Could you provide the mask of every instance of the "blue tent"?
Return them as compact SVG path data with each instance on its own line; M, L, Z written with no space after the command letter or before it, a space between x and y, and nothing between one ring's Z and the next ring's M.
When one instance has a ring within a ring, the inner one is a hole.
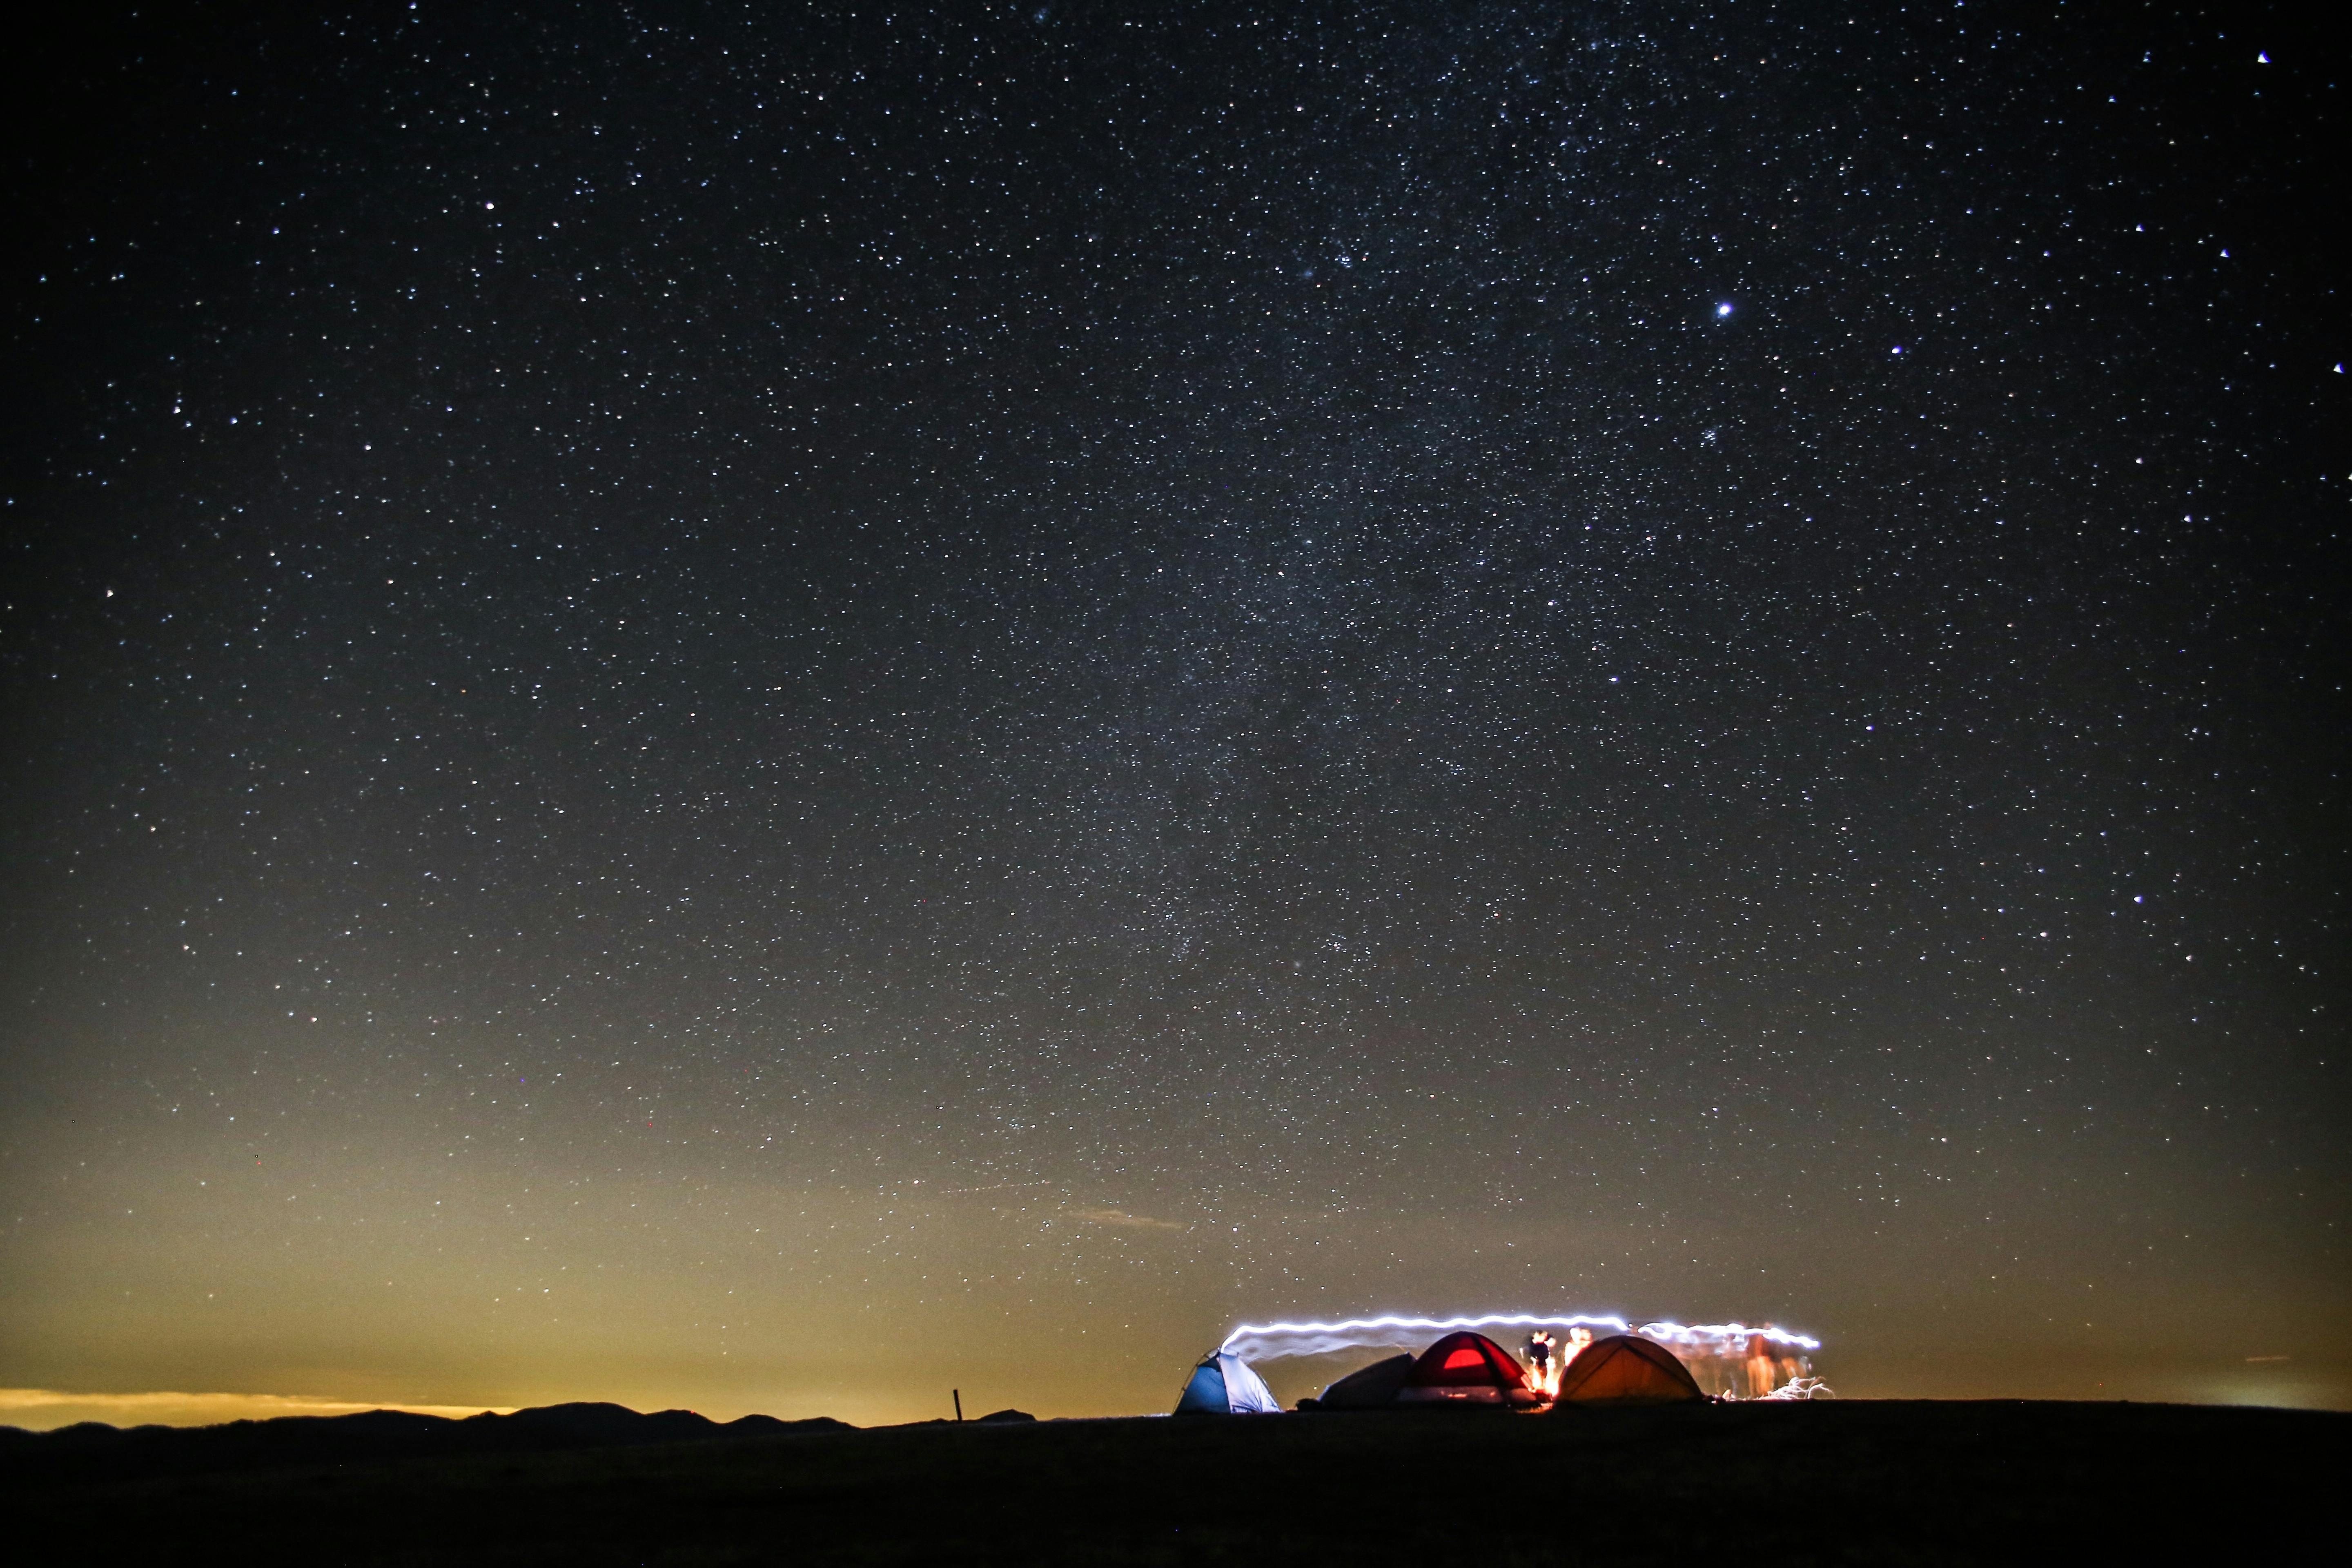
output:
M1174 1414L1278 1414L1283 1410L1256 1373L1238 1356L1219 1352L1204 1359L1194 1371L1182 1394Z

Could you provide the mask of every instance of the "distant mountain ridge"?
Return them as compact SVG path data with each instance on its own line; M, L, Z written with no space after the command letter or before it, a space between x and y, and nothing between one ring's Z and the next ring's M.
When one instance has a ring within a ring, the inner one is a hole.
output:
M382 1409L338 1416L288 1416L196 1427L140 1426L121 1428L100 1423L81 1423L41 1434L0 1426L0 1462L20 1477L42 1474L116 1476L183 1474L477 1454L546 1452L775 1436L797 1432L848 1430L848 1424L823 1416L791 1422L754 1414L722 1424L687 1409L642 1414L614 1403L582 1402L459 1418Z

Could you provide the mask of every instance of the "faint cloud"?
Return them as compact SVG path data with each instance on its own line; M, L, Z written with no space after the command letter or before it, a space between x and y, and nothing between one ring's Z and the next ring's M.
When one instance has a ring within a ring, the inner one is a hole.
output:
M1070 1217L1100 1225L1132 1228L1174 1231L1186 1231L1192 1227L1189 1224L1133 1215L1118 1209L1107 1207L1069 1208L1064 1212Z

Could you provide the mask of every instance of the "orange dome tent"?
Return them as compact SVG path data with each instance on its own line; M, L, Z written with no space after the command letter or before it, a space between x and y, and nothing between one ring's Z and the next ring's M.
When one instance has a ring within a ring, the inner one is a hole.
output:
M1574 1405L1656 1404L1702 1401L1706 1397L1680 1360L1662 1345L1634 1335L1615 1335L1594 1341L1565 1366L1554 1410L1562 1410Z
M1538 1402L1517 1361L1492 1340L1473 1331L1464 1331L1449 1334L1431 1345L1414 1363L1395 1396L1402 1404L1463 1404L1526 1406Z

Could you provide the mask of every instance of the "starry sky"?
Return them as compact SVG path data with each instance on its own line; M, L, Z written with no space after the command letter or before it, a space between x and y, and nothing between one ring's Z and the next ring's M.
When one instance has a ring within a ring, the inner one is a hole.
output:
M1241 1320L1373 1311L1568 1311L1776 1322L1816 1335L1841 1393L2352 1402L2344 957L2347 310L2318 232L2341 202L2339 58L2264 5L522 5L95 7L19 53L0 561L0 1384L14 1389L501 1406L576 1398L879 1422L1015 1405L1048 1415L1167 1409L1192 1359Z

